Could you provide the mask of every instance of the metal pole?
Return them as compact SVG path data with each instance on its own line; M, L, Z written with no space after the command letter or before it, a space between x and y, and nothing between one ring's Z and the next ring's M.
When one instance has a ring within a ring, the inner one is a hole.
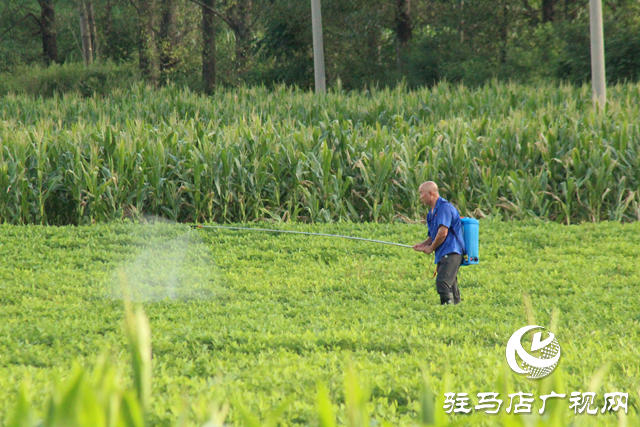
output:
M192 225L191 228L206 228L219 229L236 230L257 231L264 232L285 233L318 236L343 238L353 240L367 241L369 242L385 244L403 247L412 248L412 246L397 243L363 238L350 236L337 235L318 233L303 232L297 231L283 230L263 229L257 228L239 227L217 226L212 226Z
M312 24L313 39L314 61L315 87L317 93L326 93L326 85L323 48L322 24L320 0L311 0Z
M601 0L589 0L590 16L591 63L592 75L593 100L601 107L604 107L606 100L606 91L605 68L602 8Z

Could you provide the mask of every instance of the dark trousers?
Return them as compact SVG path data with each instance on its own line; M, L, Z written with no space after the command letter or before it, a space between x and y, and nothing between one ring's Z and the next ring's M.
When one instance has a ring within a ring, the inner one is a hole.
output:
M461 301L458 287L457 276L458 271L462 262L462 255L455 253L451 253L442 257L437 266L436 288L440 296L441 304L445 304L450 303L457 304Z

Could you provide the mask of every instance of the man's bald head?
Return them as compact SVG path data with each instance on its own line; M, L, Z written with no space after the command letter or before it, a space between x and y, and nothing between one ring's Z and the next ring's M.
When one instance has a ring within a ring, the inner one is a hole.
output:
M439 192L438 187L436 183L432 181L428 181L421 184L419 188L420 199L423 203L433 207L431 208L435 207L435 204L439 197Z
M439 192L437 184L433 181L429 181L422 183L419 188L419 191L431 192L435 192L437 193Z

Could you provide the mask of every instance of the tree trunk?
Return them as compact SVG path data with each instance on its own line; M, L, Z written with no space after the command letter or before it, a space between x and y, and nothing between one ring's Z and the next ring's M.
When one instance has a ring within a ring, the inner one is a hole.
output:
M79 15L81 36L82 44L82 49L83 61L85 66L92 63L93 58L91 40L91 35L89 27L87 12L86 6L83 0L79 0L77 4L78 4L78 11Z
M104 23L105 47L105 57L109 57L111 55L110 42L113 36L113 27L112 0L106 0L105 5Z
M95 60L98 61L100 56L97 33L95 20L94 15L94 9L92 0L85 0L88 21L91 39L91 43L93 52L95 56Z
M41 18L40 22L42 39L44 61L48 65L58 62L57 39L55 19L55 6L52 0L38 0L41 10Z
M154 29L156 21L156 0L140 0L138 3L139 27L138 39L139 59L139 66L142 74L153 86L157 85L159 76L159 65L155 34Z
M162 0L161 9L161 14L160 31L159 35L160 39L160 72L163 76L172 71L177 64L177 59L175 54L176 42L176 5L175 0Z
M410 0L396 0L396 60L398 72L402 72L402 58L404 55L409 42L412 37L412 31L410 9Z
M542 22L544 23L549 22L553 22L554 20L555 10L555 0L542 0Z
M202 74L206 93L211 94L214 92L216 83L216 65L215 24L214 20L215 16L213 10L214 4L214 0L202 0L202 3L208 7L202 7L202 35L203 39L202 62Z
M506 63L507 54L508 34L508 26L509 20L507 3L505 2L503 5L502 18L499 31L500 33L500 47L499 62L503 64Z
M464 43L465 38L464 29L465 20L464 19L464 0L460 0L460 7L459 5L460 13L459 29L460 39L460 43Z
M236 28L233 30L236 38L236 69L238 78L242 78L242 76L246 70L248 60L250 55L251 41L252 32L251 31L250 24L253 2L253 0L239 0L237 6L237 13Z

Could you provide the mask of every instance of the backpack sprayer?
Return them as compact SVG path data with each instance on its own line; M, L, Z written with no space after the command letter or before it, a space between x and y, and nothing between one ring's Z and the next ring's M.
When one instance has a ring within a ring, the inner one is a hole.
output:
M478 264L479 260L478 256L479 222L472 218L461 218L462 225L464 245L466 249L463 259L462 266ZM305 232L285 230L224 226L191 225L192 228L237 230L262 232L283 233L296 234L316 236L331 237L371 242L409 248L413 248L413 246L397 243L351 236L347 236L330 234Z
M465 252L463 255L463 259L462 266L474 265L479 263L479 221L473 218L463 217L461 220Z

